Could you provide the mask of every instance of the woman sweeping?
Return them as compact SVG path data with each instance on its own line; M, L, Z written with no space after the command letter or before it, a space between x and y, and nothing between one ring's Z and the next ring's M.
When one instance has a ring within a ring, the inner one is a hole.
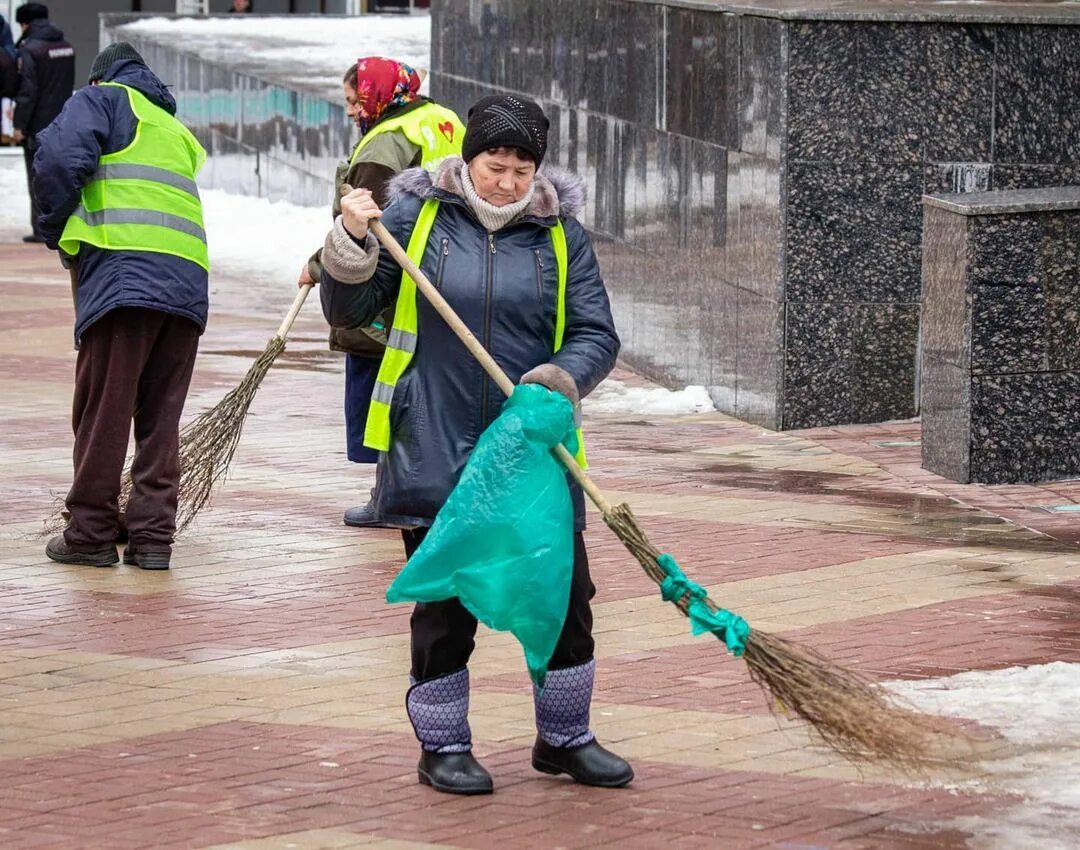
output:
M409 167L418 166L433 170L446 156L460 154L464 128L455 113L418 94L422 79L409 65L381 57L364 57L348 68L341 82L346 110L361 135L348 160L340 163L336 172L332 216L341 214L339 187L344 183L369 190L379 206L386 206L389 179ZM347 458L353 463L375 464L379 453L363 445L363 430L370 398L386 343L387 316L377 316L366 327L330 330L329 348L346 353L345 409ZM355 528L378 525L371 503L345 510L344 523ZM320 282L322 272L321 250L316 252L301 271L298 283L302 286Z
M506 372L517 383L539 383L566 396L575 407L613 368L620 345L590 239L573 216L584 202L581 180L564 172L536 173L546 151L548 120L536 102L511 95L482 98L470 109L461 156L446 159L434 175L417 168L404 172L391 182L391 203L384 214L368 189L357 189L346 196L322 252L322 308L332 328L362 328L397 298L393 326L365 425L366 444L381 451L373 505L378 521L402 526L406 557L416 550L454 486L480 434L499 414L504 396L425 300L399 297L403 271L368 232L368 221L379 217ZM421 745L418 779L440 791L463 794L491 793L492 778L472 755L468 720L469 672L477 621L457 599L416 605L411 620L411 686L406 697L408 715ZM574 565L567 616L542 691L533 690L538 735L531 755L534 768L547 773L566 773L582 784L619 788L634 778L630 765L598 744L588 726L595 667L590 600L594 594L582 532L585 526L583 493L574 485Z

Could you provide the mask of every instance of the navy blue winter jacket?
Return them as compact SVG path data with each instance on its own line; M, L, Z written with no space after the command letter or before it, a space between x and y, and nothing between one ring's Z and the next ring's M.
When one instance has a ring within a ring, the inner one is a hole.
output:
M18 46L18 55L20 80L12 119L14 128L31 139L57 117L72 94L75 76L75 51L65 39L62 32L45 19L31 21Z
M67 219L79 204L81 189L95 173L101 156L124 149L133 141L137 125L126 91L116 86L86 86L74 94L54 122L39 134L33 169L34 192L41 210L37 224L49 247L56 249ZM118 307L142 307L184 316L205 330L208 308L208 273L194 262L164 253L102 249L83 243L76 265L78 283L75 330L76 347L85 329L107 312ZM177 105L165 86L141 61L119 60L102 78L132 87L172 115Z
M463 198L459 175L461 159L447 158L434 179L423 169L407 169L391 181L391 201L381 221L402 245L407 245L424 199L439 198L440 206L420 267L515 384L528 371L549 361L569 374L583 398L613 369L620 345L597 260L585 229L573 218L585 198L581 182L575 175L555 170L537 175L534 196L523 216L489 236ZM404 525L429 526L456 483L480 434L498 415L506 398L430 304L417 293L419 342L412 362L395 387L390 417L392 437L390 451L380 455L374 505L383 521ZM366 325L395 299L403 272L387 251L382 251L373 277L366 284L339 283L324 263L320 291L324 315L333 327L353 328ZM558 273L549 230L561 218L564 222L568 253L565 336L561 350L553 352L558 284ZM584 502L581 489L571 482L576 531L585 528Z

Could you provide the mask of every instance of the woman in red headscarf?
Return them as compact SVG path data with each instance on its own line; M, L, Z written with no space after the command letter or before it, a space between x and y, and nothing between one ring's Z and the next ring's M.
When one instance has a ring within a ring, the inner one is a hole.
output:
M419 94L421 76L407 64L380 57L363 57L347 69L342 83L346 112L362 135L347 160L340 163L336 171L332 213L335 219L340 215L340 187L344 184L369 190L381 207L386 204L389 181L402 170L419 165L433 171L445 157L460 154L464 128L456 114ZM362 445L367 411L385 347L390 322L381 316L371 327L354 330L331 329L330 349L346 352L345 416L348 460L357 463L376 464L379 453ZM380 526L369 503L345 510L344 524L356 527ZM300 274L299 285L318 283L322 272L322 249L312 256Z

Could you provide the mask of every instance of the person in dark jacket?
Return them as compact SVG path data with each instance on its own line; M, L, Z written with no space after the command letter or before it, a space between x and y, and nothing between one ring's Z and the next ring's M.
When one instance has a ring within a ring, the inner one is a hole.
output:
M346 111L361 135L348 159L337 166L331 217L340 215L340 186L369 189L380 206L386 205L389 180L405 169L416 166L430 167L447 155L459 153L464 129L456 114L419 94L422 79L410 65L381 57L362 57L347 69L342 82ZM386 343L386 327L390 320L390 312L377 318L375 325L360 329L330 329L329 348L345 353L345 411L347 459L356 464L376 464L379 452L363 446L364 428L369 404ZM343 522L350 527L379 527L371 501L345 510ZM321 275L320 248L302 269L298 282L301 286L318 282Z
M397 298L388 350L367 421L369 442L383 447L374 502L378 517L402 526L406 557L414 553L455 484L480 434L498 416L504 400L500 391L425 299L415 294L415 320L399 266L368 231L368 222L377 216L402 245L410 245L423 271L514 382L542 384L578 404L614 367L619 346L607 295L589 237L573 216L584 201L581 180L560 170L536 171L546 151L548 120L536 102L514 96L495 96L480 100L470 109L461 158L447 158L434 175L418 168L405 171L391 182L392 203L382 213L369 191L358 189L342 200L342 212L324 243L321 298L325 315L333 327L361 327ZM422 748L418 771L420 781L446 793L490 793L492 778L472 755L468 719L468 663L478 622L457 599L416 605L411 620L411 679L406 708ZM567 617L542 691L534 691L538 736L531 756L534 767L546 773L567 773L580 783L609 787L625 786L634 776L630 765L598 744L588 724L595 666L590 600L594 594L582 533L585 524L583 493L571 484L575 511L573 576ZM438 201L433 221L428 200ZM430 227L426 240L413 235ZM560 266L565 273L565 290L560 285Z
M118 562L116 544L123 521L129 535L123 562L147 569L168 569L175 526L179 474L178 427L208 309L208 258L195 177L206 155L192 134L175 118L175 100L130 44L118 43L105 48L93 62L89 86L80 89L41 136L34 162L34 187L41 205L40 230L49 247L60 250L63 263L74 268L76 365L73 422L75 436L73 484L65 502L71 518L63 534L49 541L46 551L52 560L103 567ZM136 447L131 469L132 487L123 519L117 514L122 472L133 419Z
M58 116L74 90L75 50L64 39L63 33L48 20L48 8L40 3L28 3L16 9L16 20L24 29L18 45L19 85L13 117L13 139L23 146L31 208L31 233L22 239L26 242L44 242L37 223L40 212L33 189L31 176L33 159L39 133Z

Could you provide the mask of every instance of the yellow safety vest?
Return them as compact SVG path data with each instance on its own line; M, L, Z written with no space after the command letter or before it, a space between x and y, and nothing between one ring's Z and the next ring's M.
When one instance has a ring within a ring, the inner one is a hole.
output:
M403 270L392 327L373 391L365 428L364 443L367 447L388 452L391 443L390 410L396 384L409 366L415 352L418 338L418 320L416 283ZM564 228L560 220L549 230L558 271L558 293L553 351L557 352L562 347L566 321L565 298L567 279L568 255ZM419 267L439 209L439 200L429 199L423 205L419 214L407 248L408 257ZM580 409L575 409L575 422L578 442L577 461L582 468L587 467L583 435L580 426Z
M133 141L122 150L102 156L90 183L82 188L79 205L67 221L58 246L68 254L77 254L83 241L104 249L147 251L174 255L191 261L208 270L209 264L202 209L195 178L206 157L205 150L181 122L133 88L117 83L101 83L124 89L138 124Z
M433 172L446 157L460 154L465 130L464 125L453 111L432 102L428 102L397 117L378 122L360 140L354 149L350 158L350 166L355 163L360 153L376 136L389 132L401 132L408 140L421 149L421 167Z

